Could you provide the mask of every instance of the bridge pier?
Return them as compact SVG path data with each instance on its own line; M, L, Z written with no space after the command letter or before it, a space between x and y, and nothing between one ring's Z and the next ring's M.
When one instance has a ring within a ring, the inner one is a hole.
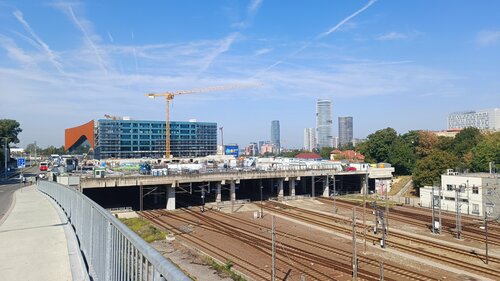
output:
M166 210L175 210L175 190L179 183L175 182L170 186L167 186L167 199Z
M295 180L296 182L295 178L290 178L288 184L289 182L289 196L295 196Z
M234 203L234 202L236 199L235 182L236 181L231 181L230 184L230 201Z
M284 180L282 179L278 179L278 191L277 193L278 201L282 201L284 198L284 182L283 184Z
M221 184L222 186L221 182L217 182L216 185L216 193L215 200L217 204L221 203L222 199L221 192Z
M326 176L323 182L323 191L322 196L325 197L329 197L329 176Z

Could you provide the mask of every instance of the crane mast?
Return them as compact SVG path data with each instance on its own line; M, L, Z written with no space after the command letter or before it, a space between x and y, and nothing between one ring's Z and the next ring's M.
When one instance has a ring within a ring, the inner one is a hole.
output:
M166 103L166 125L165 129L166 135L166 148L165 157L170 159L171 155L171 142L170 138L171 134L170 129L170 101L174 99L174 97L178 95L189 94L210 92L217 91L224 91L233 89L237 89L255 87L261 84L229 84L227 85L217 86L187 90L171 92L157 93L150 93L146 94L146 96L153 99L157 97L165 97Z

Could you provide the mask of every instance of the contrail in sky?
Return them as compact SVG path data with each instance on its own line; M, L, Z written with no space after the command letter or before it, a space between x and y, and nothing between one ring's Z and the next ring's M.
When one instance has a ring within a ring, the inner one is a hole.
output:
M331 28L327 31L318 35L312 40L303 45L303 46L286 57L282 59L277 61L258 73L254 77L258 76L270 70L276 66L282 63L286 60L293 57L302 51L310 46L313 42L321 39L327 36L336 31L346 23L353 18L367 9L378 0L371 0L361 8L342 20L338 24Z
M73 11L72 7L68 5L68 9L69 13L73 20L80 29L84 35L88 43L94 52L95 55L97 59L98 63L105 73L107 74L108 72L105 66L105 64L101 56L100 55L98 50L96 46L89 36L87 31L85 28L77 18Z
M39 48L45 52L48 58L54 66L61 74L65 74L61 64L57 59L56 55L44 41L35 33L31 27L25 20L21 11L17 10L12 13L15 17L31 35L39 46Z

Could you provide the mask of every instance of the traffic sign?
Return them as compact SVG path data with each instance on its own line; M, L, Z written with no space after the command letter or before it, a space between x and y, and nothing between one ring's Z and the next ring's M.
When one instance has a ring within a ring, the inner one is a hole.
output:
M18 168L25 168L25 158L18 158L17 160L17 164Z

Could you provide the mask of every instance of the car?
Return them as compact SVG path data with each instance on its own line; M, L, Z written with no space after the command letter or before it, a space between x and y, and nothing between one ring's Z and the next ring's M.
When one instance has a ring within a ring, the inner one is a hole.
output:
M39 170L42 171L48 171L49 166L48 162L40 162L39 166Z

